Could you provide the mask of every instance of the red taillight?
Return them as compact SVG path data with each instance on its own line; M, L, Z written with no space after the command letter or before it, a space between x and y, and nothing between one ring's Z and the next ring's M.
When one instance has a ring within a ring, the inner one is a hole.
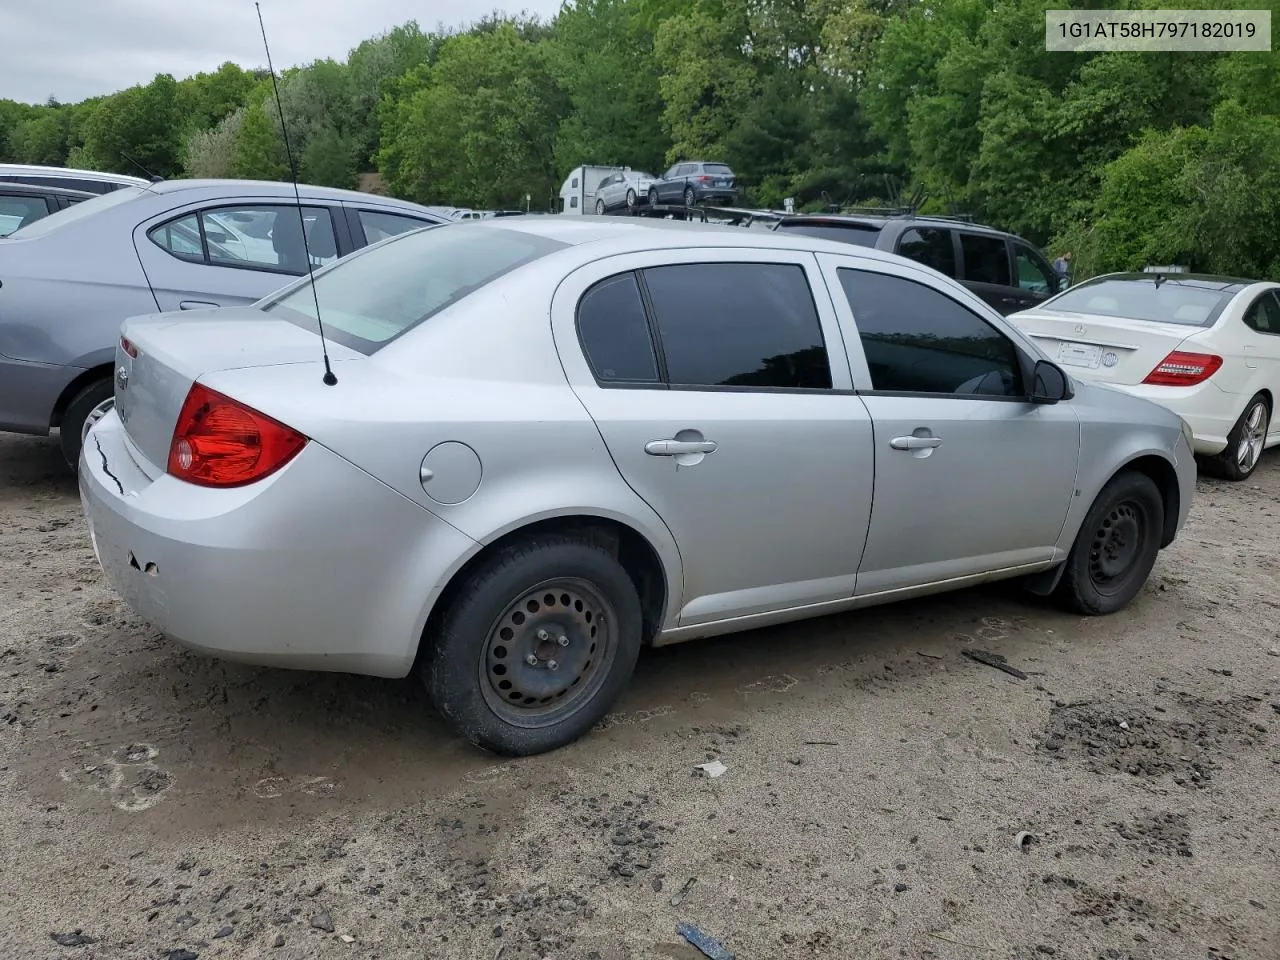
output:
M709 182L713 179L711 176L703 175L698 177L698 181L705 183Z
M126 338L122 336L120 340L120 345L123 352L131 358L136 359L138 355L137 347L130 341Z
M261 480L284 466L306 445L308 439L291 428L197 382L190 390L179 415L171 445L167 467L168 473L180 479L206 487L235 487Z
M1142 382L1147 385L1178 386L1192 386L1204 382L1223 366L1223 358L1215 355L1173 351L1161 361Z

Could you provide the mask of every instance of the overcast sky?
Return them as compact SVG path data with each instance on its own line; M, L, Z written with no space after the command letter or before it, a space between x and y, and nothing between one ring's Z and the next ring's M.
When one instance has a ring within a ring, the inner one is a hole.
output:
M214 69L228 59L245 67L266 66L253 0L0 0L0 98L41 104L51 95L67 103L150 81L155 74L167 72L179 78ZM342 59L359 42L415 18L424 32L442 24L468 24L496 8L550 17L560 8L560 0L260 0L276 70L326 57Z

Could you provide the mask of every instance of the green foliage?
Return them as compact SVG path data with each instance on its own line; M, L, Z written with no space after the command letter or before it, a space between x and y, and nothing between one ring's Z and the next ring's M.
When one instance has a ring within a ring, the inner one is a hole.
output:
M323 60L284 71L279 88L288 136L303 181L349 187L376 166L393 193L423 201L480 206L549 206L564 175L583 163L623 164L657 173L677 159L722 161L734 166L749 203L777 207L791 197L802 210L844 203L882 204L922 186L926 211L965 212L1057 251L1072 249L1077 277L1159 261L1250 276L1280 277L1280 58L1271 53L1046 53L1043 15L1054 0L570 0L552 21L491 14L462 29L425 32L412 21L361 43L343 60ZM148 84L74 104L0 102L0 160L91 166L128 172L284 179L290 175L269 74L228 63L180 82L163 73ZM1119 7L1156 7L1155 0L1121 0ZM1280 13L1280 0L1248 3Z

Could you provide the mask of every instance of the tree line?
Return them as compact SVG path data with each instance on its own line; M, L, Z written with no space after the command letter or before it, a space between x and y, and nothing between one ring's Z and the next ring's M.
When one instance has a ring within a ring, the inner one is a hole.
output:
M553 19L493 14L465 28L424 31L414 21L358 44L344 61L324 59L285 72L279 81L285 122L303 182L354 188L361 173L378 172L388 192L416 201L487 208L549 208L567 171L582 163L624 164L658 173L680 158L731 164L753 205L777 207L789 196L803 209L894 203L906 194L924 195L926 212L960 212L1027 237L1054 253L1071 249L1079 276L1161 262L1247 277L1280 279L1280 57L1273 53L1047 53L1043 13L1059 5L1041 0L568 0ZM174 176L286 179L289 174L269 73L230 64L180 81L165 73L143 85L73 104L26 105L0 99L0 160ZM1276 10L1280 0L1234 4L1216 0L1212 6ZM1110 0L1106 7L1149 7Z

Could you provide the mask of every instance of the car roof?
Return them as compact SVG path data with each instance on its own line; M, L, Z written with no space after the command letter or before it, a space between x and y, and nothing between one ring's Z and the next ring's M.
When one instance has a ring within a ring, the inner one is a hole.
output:
M0 192L11 195L19 193L45 195L52 195L82 199L91 199L101 195L95 192L66 187L38 184L21 181L7 181L0 178Z
M793 214L781 218L780 226L809 223L857 226L881 228L891 223L920 224L964 230L977 233L986 233L1002 236L1016 236L1005 231L986 225L965 220L940 216L916 215L833 214L823 213Z
M1221 275L1190 273L1120 272L1097 276L1081 282L1067 289L1068 291L1103 281L1154 282L1157 277L1162 277L1162 284L1191 287L1228 294L1234 294L1262 281Z
M174 179L148 184L145 189L154 195L167 195L190 191L203 191L214 196L229 192L251 195L255 194L291 198L294 194L294 185L288 182L276 181L232 179ZM304 184L297 184L297 190L300 195L307 199L337 202L371 203L442 215L440 208L434 208L388 196L358 191Z
M595 245L608 246L611 253L648 250L661 246L749 247L758 249L801 250L867 258L888 262L917 264L896 254L865 247L852 248L846 243L801 234L746 230L736 226L654 218L552 215L543 217L511 217L462 222L450 225L473 229L512 230L540 236L572 246Z
M59 176L70 178L87 179L135 185L146 185L149 181L139 177L117 173L47 165L0 163L0 175Z

